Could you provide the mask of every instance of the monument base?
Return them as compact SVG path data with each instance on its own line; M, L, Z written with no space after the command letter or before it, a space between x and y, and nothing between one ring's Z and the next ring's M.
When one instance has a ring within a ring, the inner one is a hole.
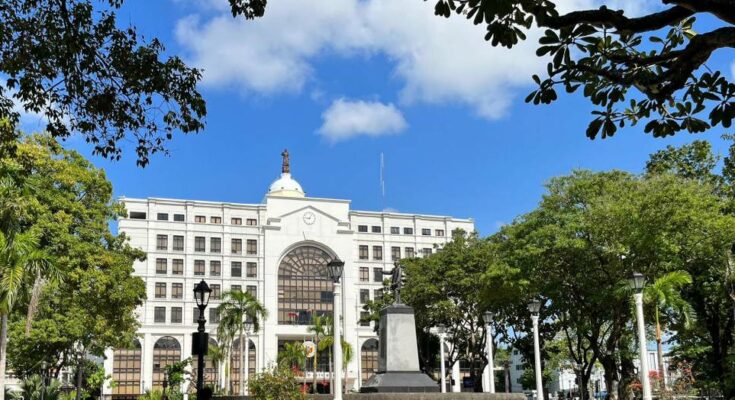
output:
M415 393L440 392L439 384L423 373L418 372L379 372L372 376L360 389L360 393Z

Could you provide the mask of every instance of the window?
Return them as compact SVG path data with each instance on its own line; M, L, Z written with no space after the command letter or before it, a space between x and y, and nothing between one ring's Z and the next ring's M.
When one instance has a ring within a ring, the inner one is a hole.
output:
M240 285L231 285L231 291L234 292L241 292L242 290L242 286Z
M142 358L141 345L138 340L134 340L132 348L118 348L114 350L113 357L113 370L112 377L116 383L112 389L113 398L118 398L118 395L133 395L132 397L138 397L136 395L140 394L141 380L141 363ZM61 374L61 382L69 382L71 371ZM128 396L119 396L125 398Z
M358 225L358 232L365 233L369 232L368 231L368 226L366 225Z
M257 263L255 262L247 262L246 265L247 270L245 275L249 278L253 278L257 277Z
M435 236L440 237L441 237L445 236L445 231L442 229L436 229L435 232Z
M368 251L368 246L366 245L360 245L359 248L359 259L362 260L366 260L369 258Z
M422 251L422 255L424 256L428 256L432 254L432 249L430 248L423 248Z
M369 280L369 268L367 267L360 267L359 270L359 281L362 282L368 282Z
M198 215L196 216L195 217L195 222L198 223L206 223L206 217L204 216Z
M409 235L413 235L413 228L408 227L404 227L403 230L403 234Z
M321 315L332 316L333 303L322 301L332 293L334 285L329 277L326 264L333 258L320 248L308 245L303 245L292 250L284 256L278 268L278 292L271 295L278 295L278 323L292 325L311 325L313 315Z
M193 310L193 322L196 323L197 323L200 315L200 310L198 307L194 307Z
M221 253L221 238L217 237L213 237L211 238L210 239L210 252L215 253Z
M184 249L184 236L174 235L173 238L173 244L172 242L173 251L183 251Z
M182 299L183 297L183 283L172 283L172 298L175 299Z
M184 266L183 259L173 259L172 262L172 274L175 275L183 275L184 270Z
M206 239L207 238L198 236L199 237L195 237L195 252L205 252L206 250Z
M211 260L210 263L210 276L221 276L221 261Z
M360 303L363 304L370 300L369 295L369 290L367 289L360 289Z
M162 221L168 221L169 218L167 213L157 213L157 220Z
M176 222L185 222L185 215L183 214L174 214L173 216L173 220Z
M156 284L155 282L155 298L166 298L166 283L157 282Z
M156 249L159 250L164 250L164 251L168 249L168 236L166 235L157 235Z
M361 326L365 327L370 326L369 313L364 311L361 311L360 314L360 326Z
M374 233L382 233L382 227L380 226L372 226L371 228L371 232Z
M257 298L257 286L252 285L248 285L247 287L246 285L246 292L252 296L253 298Z
M154 307L154 322L157 323L165 323L166 321L166 308L164 307Z
M242 225L242 218L231 218L231 224L234 225Z
M391 257L392 261L395 261L400 260L401 256L401 248L399 247L391 247Z
M383 272L382 268L374 268L373 271L373 281L376 282L383 282L383 276L382 272Z
M405 257L407 258L411 258L415 257L415 251L413 247L407 247L403 250L405 250Z
M422 236L431 236L431 229L425 229L427 228L423 229L422 230Z
M390 229L390 233L393 234L400 234L400 228L398 227L391 227Z
M171 323L182 323L183 318L182 313L183 315L182 308L180 307L172 307L171 310Z
M232 263L231 261L231 277L241 277L242 275L242 263L233 261Z
M258 220L253 218L249 218L246 220L246 224L249 226L257 226L258 222L256 221Z
M222 218L218 216L211 216L210 219L210 223L215 224L221 224L222 222Z
M197 276L201 276L205 275L205 261L203 260L195 260L194 263L194 275Z
M373 259L376 260L382 260L383 258L383 247L381 246L373 246Z
M142 219L142 220L146 219L146 213L144 212L139 212L131 211L129 214L129 218L132 219Z
M257 248L257 240L253 239L248 239L246 242L247 249L246 250L248 255L255 255L258 253Z
M163 274L163 275L167 274L167 259L163 258L157 258L156 261L156 274Z
M221 298L221 286L218 284L213 284L209 286L212 291L210 295L210 299L217 300Z
M383 289L374 289L374 295L373 293L374 299L376 301L382 298L383 294Z
M219 311L217 308L210 308L209 313L209 322L213 324L217 324L220 322L220 318Z
M231 239L231 250L232 254L242 254L242 239Z

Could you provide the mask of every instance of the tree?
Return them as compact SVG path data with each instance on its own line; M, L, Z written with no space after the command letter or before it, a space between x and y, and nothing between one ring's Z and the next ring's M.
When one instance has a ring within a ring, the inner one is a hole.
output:
M317 393L317 378L318 356L319 351L321 351L320 343L322 339L328 335L328 331L332 325L332 320L330 316L313 315L312 319L312 323L307 329L308 332L312 333L314 342L316 346L315 352L313 358L313 393ZM331 360L330 362L330 372L331 370Z
M278 364L280 368L300 369L304 364L306 357L306 349L303 343L299 342L284 343L284 347L278 354Z
M685 319L686 325L690 319L692 314L691 307L681 296L680 292L683 287L692 283L692 277L685 271L672 271L658 278L651 284L646 286L643 293L644 297L644 302L653 308L654 318L656 329L657 354L659 369L658 373L662 383L662 389L666 389L665 377L666 373L664 362L662 330L662 314L674 313L674 318L680 317Z
M241 364L241 369L247 368L247 356L245 353L245 323L252 323L253 332L259 332L260 320L268 317L268 310L255 298L249 293L236 290L224 293L222 302L217 309L220 315L220 323L218 327L218 337L221 330L225 337L234 337L236 333L239 337ZM245 390L244 373L241 371L240 376L240 395L244 395Z

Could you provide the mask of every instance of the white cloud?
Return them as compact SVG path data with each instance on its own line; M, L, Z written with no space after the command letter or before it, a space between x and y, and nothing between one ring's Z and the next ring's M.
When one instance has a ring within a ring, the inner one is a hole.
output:
M385 104L378 102L357 101L342 99L336 99L322 115L323 123L317 132L331 142L337 142L361 135L372 136L380 136L400 133L407 127L407 123L399 110L392 104Z

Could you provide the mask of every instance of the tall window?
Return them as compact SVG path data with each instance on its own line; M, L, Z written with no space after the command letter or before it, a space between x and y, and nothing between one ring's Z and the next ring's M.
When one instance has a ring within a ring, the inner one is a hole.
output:
M231 239L231 252L234 254L242 254L242 239Z
M183 259L173 259L172 262L172 274L175 275L183 275L184 269L184 264Z
M241 368L243 360L239 338L233 341L232 348L230 352L230 380L233 393L239 393ZM256 350L255 345L252 340L248 339L248 358L247 362L248 370L248 376L253 377L255 373L256 357ZM245 351L246 346L242 345L242 351Z
M168 249L168 236L166 235L157 235L156 249L158 250L162 250L164 251Z
M255 262L247 262L246 265L247 268L246 275L249 278L253 278L257 277L257 263Z
M184 236L177 235L173 235L173 242L172 247L173 245L173 251L183 251L184 249Z
M359 281L362 282L368 282L369 280L369 268L367 267L359 267Z
M205 275L205 261L203 260L195 260L194 263L194 275L197 276L201 276Z
M252 296L252 297L257 299L257 286L251 285L247 285L246 288L246 292Z
M333 284L328 274L327 267L328 262L332 260L331 256L323 250L317 247L308 245L296 248L287 254L281 262L278 272L278 324L286 324L309 325L314 314L331 316L333 308L332 300L333 294Z
M164 307L154 307L154 323L165 323L166 321L166 308Z
M231 277L241 277L242 275L242 262L238 262L234 261L232 262L231 263Z
M167 259L163 258L157 258L156 261L156 274L163 274L163 275L167 274Z
M221 262L216 260L211 260L210 263L210 276L221 276Z
M359 326L365 327L369 327L370 326L369 313L365 311L361 311L360 313L360 317Z
M199 216L195 216L195 222L198 223L206 223L206 216L197 215Z
M382 268L374 268L373 271L373 278L374 282L383 282L383 276L382 272L383 272Z
M253 239L249 239L246 241L247 249L247 254L250 255L255 255L258 253L257 244L257 240Z
M209 321L207 322L214 324L218 324L220 321L220 316L219 309L215 307L209 309Z
M210 239L210 252L215 253L221 253L221 238L217 237L213 237L211 238Z
M369 259L368 248L368 246L366 245L359 245L359 259L361 260L365 260Z
M181 348L179 343L175 338L168 336L160 338L154 345L153 354L153 389L161 389L163 384L165 373L165 367L175 363L181 361Z
M407 258L411 258L415 257L415 251L413 247L407 247L403 250L405 250L405 257Z
M172 283L172 298L175 299L182 299L183 297L183 283Z
M205 252L206 250L206 239L207 238L198 236L196 237L195 238L195 252Z
M373 259L376 260L382 260L383 258L383 247L381 246L373 246Z
M369 339L361 346L361 377L363 384L373 375L377 372L378 366L378 341L375 339Z
M399 247L394 247L391 247L391 257L392 261L395 261L400 260L401 256L401 248Z
M217 300L221 298L221 286L218 284L213 284L209 286L211 290L210 299L215 300Z
M172 307L171 310L171 323L175 323L179 324L182 323L183 317L182 313L183 315L182 307Z
M360 289L360 293L359 291L360 297L360 303L363 304L368 303L366 302L370 300L369 295L369 289Z
M155 284L155 298L166 298L166 283L158 282L156 283Z
M234 225L242 225L242 219L240 218L231 218L231 224Z
M128 397L134 397L140 394L142 353L140 343L136 338L130 348L119 348L114 350L113 357L113 366L112 379L117 384L113 386L112 391L113 398Z

